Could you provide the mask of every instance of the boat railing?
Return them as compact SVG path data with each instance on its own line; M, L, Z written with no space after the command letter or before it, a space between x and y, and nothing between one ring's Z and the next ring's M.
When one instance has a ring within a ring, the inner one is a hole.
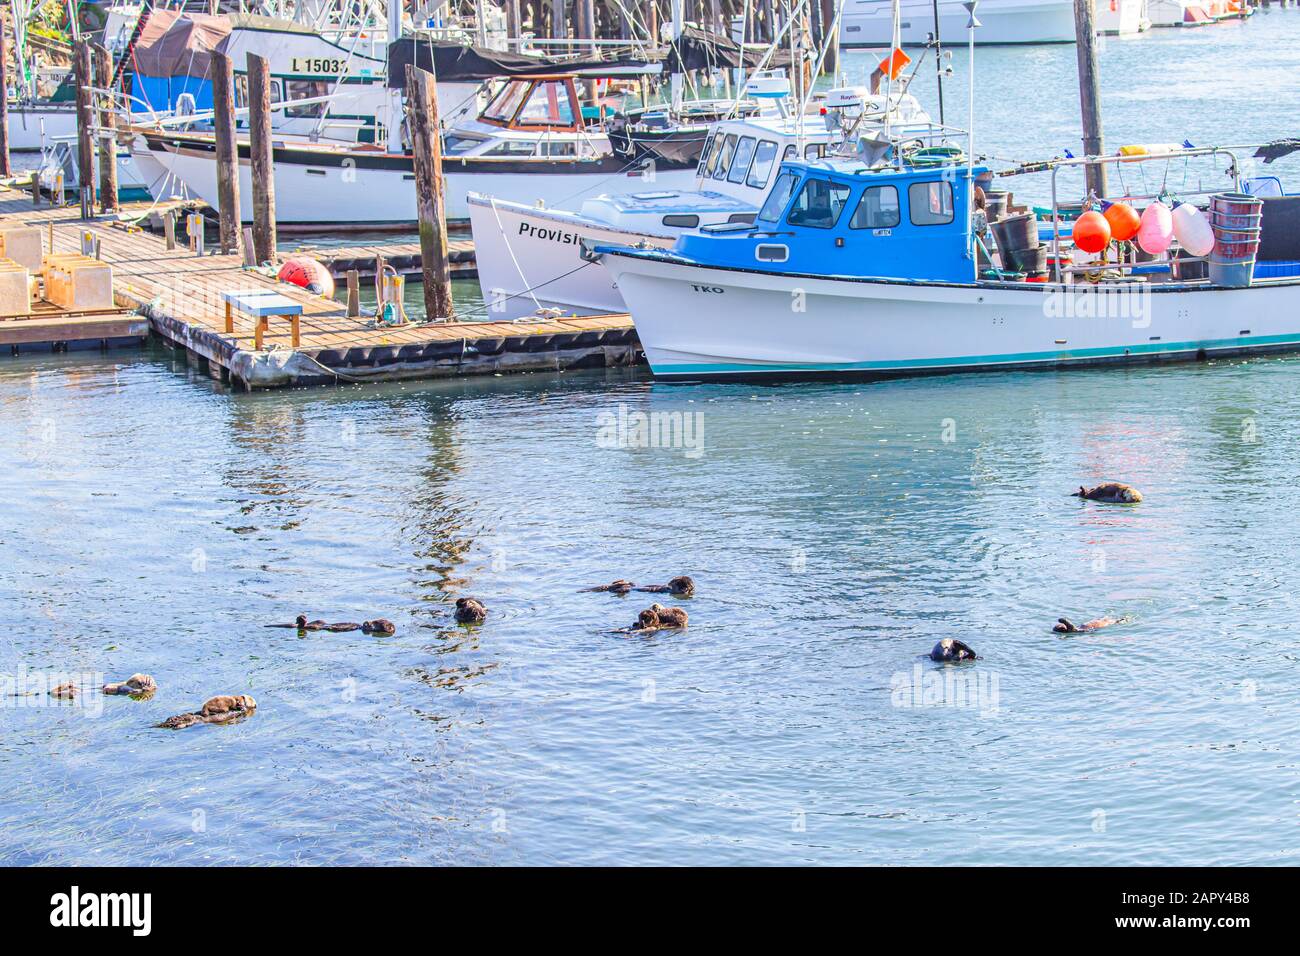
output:
M1053 278L1060 283L1066 275L1095 273L1106 263L1093 263L1063 267L1061 263L1060 242L1060 209L1058 191L1058 175L1061 169L1165 161L1201 157L1226 156L1231 162L1226 172L1231 178L1234 191L1241 191L1241 167L1236 152L1245 149L1257 149L1257 145L1236 145L1232 146L1192 147L1157 153L1078 157L1051 161L1052 233ZM1181 196L1208 196L1224 191L1221 189L1207 190L1178 190ZM1179 262L1188 264L1208 260L1208 256L1179 258ZM1159 199L1164 193L1148 196L1125 195L1127 199ZM1114 267L1123 268L1125 263L1111 263Z

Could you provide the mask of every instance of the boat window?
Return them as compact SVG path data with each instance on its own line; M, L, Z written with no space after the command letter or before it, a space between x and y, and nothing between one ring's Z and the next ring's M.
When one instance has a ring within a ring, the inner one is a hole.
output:
M789 250L788 246L781 244L761 244L756 247L755 256L758 261L773 262L786 262L789 258Z
M747 181L748 186L761 189L765 187L775 161L777 150L777 145L774 141L762 140L758 144Z
M804 157L808 160L812 160L824 158L825 154L825 148L824 144L808 144L804 150Z
M443 155L461 155L466 153L481 144L484 140L453 134L445 134L443 142Z
M721 180L725 178L728 169L734 156L737 137L735 134L729 134L725 139L718 164L713 176L714 179Z
M235 98L237 108L244 108L248 106L248 81L247 74L238 74L234 80ZM270 88L270 103L280 103L283 98L283 90L282 81L278 79L271 79Z
M797 145L791 144L786 147L783 156L783 161L788 159L797 158Z
M720 143L721 137L713 133L709 133L697 167L697 176L707 175L706 171L708 163L713 154L714 148Z
M662 224L667 227L682 228L696 228L699 224L699 215L675 215L671 214L662 217Z
M286 84L289 101L328 96L331 85L326 81L306 80L287 80ZM292 117L319 117L324 115L326 103L321 102L302 106L291 106L286 108L285 115Z
M756 217L756 221L763 221L773 223L778 222L789 200L798 179L797 173L789 172L783 172L777 179L762 208Z
M756 141L754 137L747 136L741 138L737 145L735 157L727 180L732 183L742 183L749 169L750 163L753 157Z
M517 111L529 87L529 83L524 81L512 81L502 88L489 103L482 115L486 118L506 122L510 121Z
M870 229L893 228L900 224L900 209L897 189L891 185L868 187L863 193L849 225L851 229Z
M534 144L528 141L506 140L497 144L483 154L487 156L532 156L534 152Z
M704 175L707 178L711 178L715 170L722 151L724 136L719 132L714 138L705 168Z
M807 226L817 228L832 228L838 220L851 191L849 186L814 177L808 179L787 215L787 222L791 225Z
M942 181L913 182L908 191L910 219L913 224L922 225L945 224L953 221L954 217L952 188L950 183Z
M553 157L573 157L577 155L576 143L571 140L546 140L541 145L541 155Z
M553 125L572 126L574 122L574 115L566 85L560 81L548 81L537 85L528 99L518 118L519 124L538 125Z

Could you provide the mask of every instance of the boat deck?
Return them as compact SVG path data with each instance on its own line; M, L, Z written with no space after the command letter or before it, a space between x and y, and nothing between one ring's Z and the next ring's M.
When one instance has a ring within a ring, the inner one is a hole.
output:
M348 317L345 306L244 267L237 255L196 255L183 245L169 251L162 238L110 219L81 220L77 207L34 207L29 194L0 188L0 225L46 226L55 252L80 252L84 229L100 241L100 258L113 266L116 304L137 314L116 313L117 320L135 320L127 328L139 331L142 316L152 332L195 356L213 377L246 388L474 375L633 364L640 360L640 347L629 316L617 315L512 321L446 321L377 328L369 317ZM0 322L6 333L38 339L23 345L28 349L44 346L60 350L60 342L116 344L124 336L107 334L103 316L68 316L40 320L24 318ZM290 321L272 317L264 328L261 348L256 348L256 319L235 313L233 332L226 332L224 292L276 292L302 307L297 346L293 345ZM394 247L383 246L318 250L336 261L361 261L382 254L392 262ZM144 214L150 204L127 204L123 211L129 216ZM36 320L51 322L46 333L37 332Z

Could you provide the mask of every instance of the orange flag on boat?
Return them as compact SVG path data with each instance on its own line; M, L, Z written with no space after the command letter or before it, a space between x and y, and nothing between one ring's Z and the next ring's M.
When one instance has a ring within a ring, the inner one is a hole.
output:
M911 58L900 48L895 48L887 58L880 63L877 69L881 74L886 75L892 80L897 80L906 66L911 62Z

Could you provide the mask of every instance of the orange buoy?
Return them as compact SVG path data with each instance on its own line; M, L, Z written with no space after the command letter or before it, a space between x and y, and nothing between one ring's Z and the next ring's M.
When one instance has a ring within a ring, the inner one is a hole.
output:
M1140 225L1140 217L1130 205L1123 203L1112 203L1104 212L1104 217L1110 227L1111 238L1118 241L1128 241L1137 235Z
M315 259L305 256L292 256L285 261L278 272L278 280L296 285L326 297L333 297L335 289L335 284L332 276L326 267Z
M1111 225L1102 214L1095 211L1089 211L1084 213L1074 222L1071 235L1075 246L1087 253L1097 253L1105 249L1111 238Z

